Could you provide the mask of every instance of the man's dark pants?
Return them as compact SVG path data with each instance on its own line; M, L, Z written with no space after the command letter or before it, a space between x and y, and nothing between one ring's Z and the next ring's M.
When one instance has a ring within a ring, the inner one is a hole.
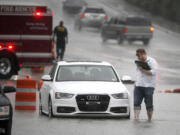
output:
M58 58L60 55L61 61L63 59L65 50L65 41L57 41L56 46L56 53Z
M152 87L138 87L136 86L134 90L134 110L141 110L141 105L143 98L146 106L146 108L148 112L152 112L153 110L153 98L154 88Z

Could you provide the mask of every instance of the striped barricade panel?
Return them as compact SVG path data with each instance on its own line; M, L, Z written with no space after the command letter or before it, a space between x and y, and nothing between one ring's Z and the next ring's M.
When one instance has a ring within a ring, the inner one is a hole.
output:
M27 79L23 79L21 80L17 80L17 86L16 84L17 89L16 94L16 98L15 109L18 110L36 110L36 82L35 80Z

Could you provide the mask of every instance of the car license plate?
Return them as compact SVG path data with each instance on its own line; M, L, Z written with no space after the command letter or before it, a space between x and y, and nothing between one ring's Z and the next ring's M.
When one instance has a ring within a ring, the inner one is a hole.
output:
M143 37L141 36L136 36L136 38L141 39Z
M87 101L86 104L87 105L100 105L100 102L91 101Z
M116 32L114 31L107 31L107 34L116 34Z

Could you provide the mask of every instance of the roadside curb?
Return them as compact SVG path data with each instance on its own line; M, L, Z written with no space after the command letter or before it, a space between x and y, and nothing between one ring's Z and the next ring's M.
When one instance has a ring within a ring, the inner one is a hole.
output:
M162 90L158 90L157 93L180 93L180 88L177 88L172 90L170 89Z

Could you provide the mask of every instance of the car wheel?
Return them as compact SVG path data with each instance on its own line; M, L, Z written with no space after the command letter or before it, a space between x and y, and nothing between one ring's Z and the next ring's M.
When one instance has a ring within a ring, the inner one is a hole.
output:
M133 41L134 40L129 39L128 41L129 45L131 45Z
M53 117L52 104L51 98L50 100L49 98L48 107L48 117L51 118Z
M5 135L11 135L12 122L12 120L9 120L9 121L6 126L5 129Z
M102 37L102 42L105 43L108 39L106 37Z
M13 58L9 58L11 57L4 55L6 56L2 56L0 59L0 78L3 79L9 79L14 73L15 72L13 66L14 68L14 65Z
M80 23L78 26L78 30L81 31L82 29L82 25Z
M118 44L123 44L124 40L123 38L119 37L117 40Z
M143 44L146 45L148 45L150 40L149 39L145 39L144 41L143 39Z

